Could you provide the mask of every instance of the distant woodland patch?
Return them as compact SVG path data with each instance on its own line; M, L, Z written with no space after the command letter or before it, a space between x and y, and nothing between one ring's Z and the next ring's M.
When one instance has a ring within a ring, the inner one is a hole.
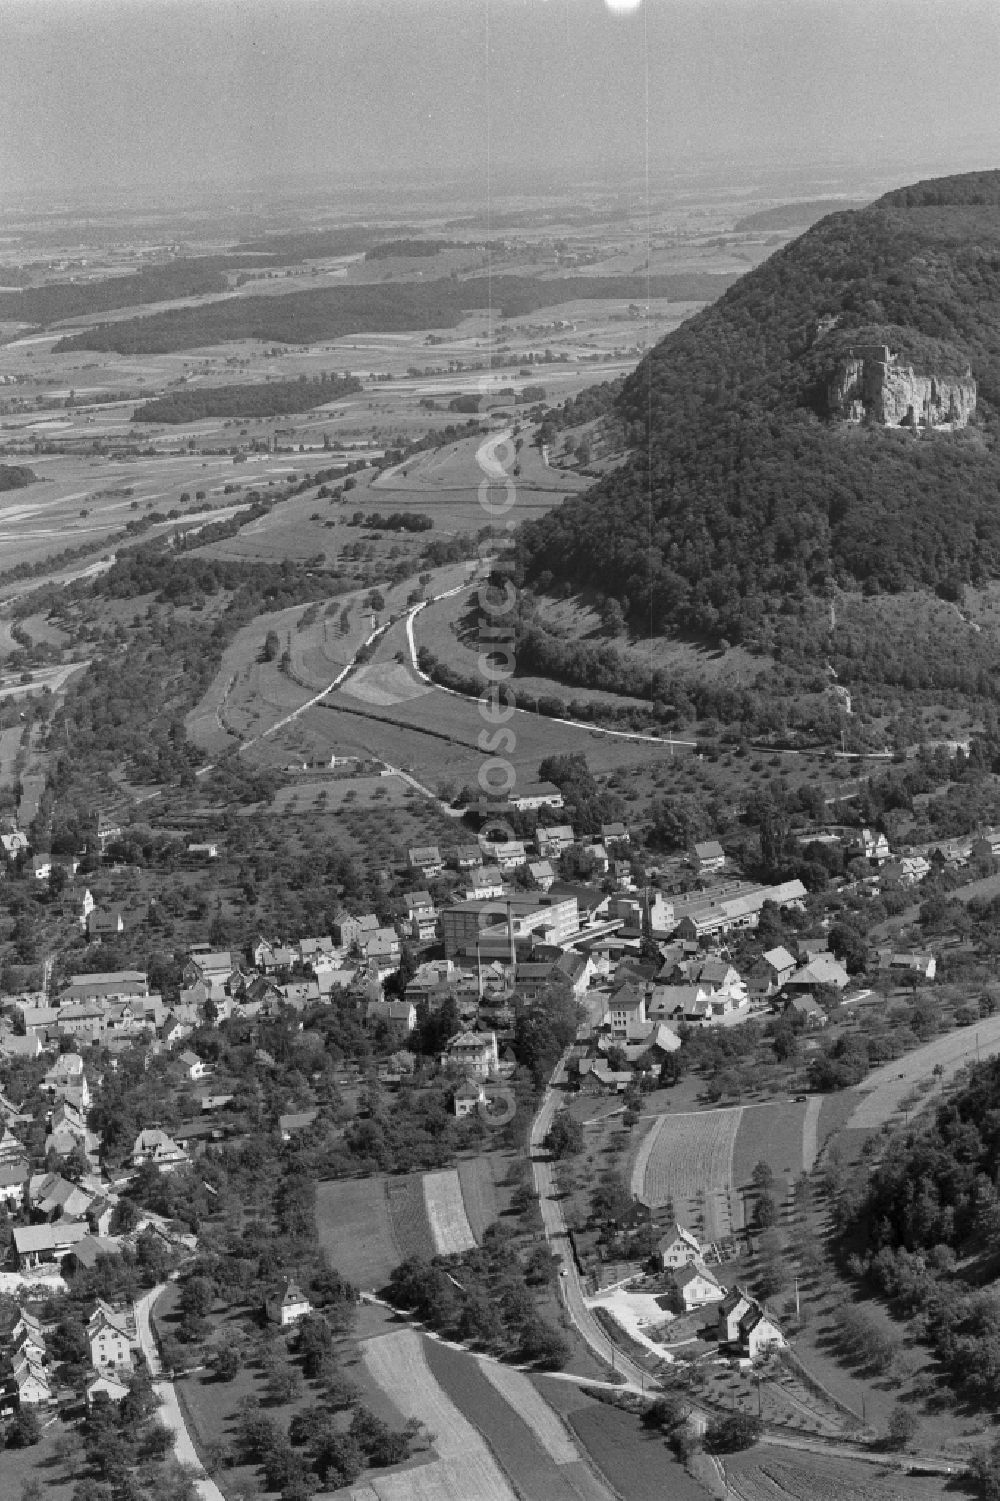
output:
M475 247L463 242L444 239L398 239L385 241L367 250L365 254L365 261L374 261L398 257L402 258L429 257L447 250L467 250Z
M112 277L86 282L56 282L22 291L0 293L0 319L47 325L85 315L179 298L222 293L228 289L226 270L247 266L246 257L224 255L178 259L162 265L152 266L132 275Z
M37 480L36 474L28 466L14 465L0 465L0 492L23 488Z
M187 387L174 390L135 409L132 422L182 424L208 417L265 417L304 412L362 390L362 385L355 377L324 374L312 379L305 377L281 381L208 387Z
M391 332L454 327L471 311L492 306L504 319L519 316L540 308L583 299L706 301L716 297L735 280L731 275L680 273L657 276L536 278L515 276L458 280L447 277L419 283L386 283L315 289L268 297L235 297L106 324L66 337L54 346L55 353L84 349L129 353L163 353L245 339L307 344L360 332Z
M736 221L734 229L738 231L805 229L832 213L858 209L865 205L862 201L830 199L783 204L749 214Z

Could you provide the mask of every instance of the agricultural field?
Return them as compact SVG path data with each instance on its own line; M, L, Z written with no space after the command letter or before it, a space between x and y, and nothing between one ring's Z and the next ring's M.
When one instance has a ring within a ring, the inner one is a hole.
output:
M476 1243L466 1212L458 1170L452 1169L423 1175L423 1191L427 1217L437 1252L441 1255L460 1254L475 1247Z
M400 1259L415 1257L429 1259L438 1253L428 1218L422 1176L418 1173L393 1176L385 1180L392 1230L400 1251Z
M981 1057L988 1057L1000 1052L1000 1014L978 1020L975 1024L949 1033L871 1072L858 1088L861 1098L847 1122L847 1130L875 1130L906 1109L913 1110L917 1104L927 1104L937 1097L939 1089L951 1081L958 1070ZM920 1085L929 1086L918 1100L909 1099Z
M507 1159L496 1155L483 1153L474 1157L464 1157L459 1160L457 1167L465 1210L471 1231L477 1242L481 1242L486 1229L498 1219L499 1209L498 1196L495 1173Z
M644 1430L636 1417L616 1407L587 1397L579 1387L540 1375L533 1379L549 1403L563 1415L591 1462L617 1495L636 1501L706 1501L706 1492L673 1458L662 1436Z
M820 1097L813 1097L808 1104L788 1101L744 1107L733 1154L733 1188L737 1194L744 1194L750 1189L752 1172L758 1162L765 1161L774 1173L773 1197L779 1205L786 1199L794 1181L802 1171L807 1118L811 1107L818 1125Z
M364 1179L347 1179L317 1184L316 1218L321 1245L338 1271L356 1286L363 1289L376 1289L384 1285L393 1269L403 1258L397 1242L390 1212L386 1180L380 1176Z
M744 1453L725 1456L726 1479L735 1501L935 1501L952 1492L953 1483L945 1477L920 1477L904 1473L887 1464L884 1468L832 1454L797 1454L769 1447L766 1443Z
M710 1241L726 1238L742 1225L741 1208L733 1180L734 1149L744 1113L742 1107L662 1116L655 1123L641 1145L632 1172L631 1191L655 1210L672 1201L679 1220Z
M432 1436L437 1459L416 1469L372 1479L369 1485L380 1501L513 1501L515 1494L481 1436L437 1382L428 1365L421 1336L408 1329L363 1342L364 1362L371 1376L407 1417L421 1422Z
M406 770L433 789L444 781L458 788L475 782L484 756L477 743L483 724L477 703L437 689L387 708L361 703L350 694L350 680L321 703L303 713L292 728L305 727L316 759L336 753L376 756ZM538 763L550 754L579 752L586 755L591 770L598 774L627 767L645 769L662 762L669 750L646 741L636 741L557 723L529 711L517 710L509 723L518 741L509 758L521 780L536 780ZM278 744L284 744L285 730L273 737Z
M524 1374L433 1341L426 1341L424 1348L428 1366L435 1378L499 1460L521 1501L611 1501L611 1493L591 1470L565 1424Z

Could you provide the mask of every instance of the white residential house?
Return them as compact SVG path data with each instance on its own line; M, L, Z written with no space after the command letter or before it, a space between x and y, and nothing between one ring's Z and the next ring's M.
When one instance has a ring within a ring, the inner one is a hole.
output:
M209 1068L199 1056L191 1050L185 1050L179 1056L179 1061L183 1066L188 1078L194 1082L208 1076L210 1072Z
M726 862L725 853L720 843L715 840L694 843L693 854L698 873L703 875L717 872L724 869Z
M426 879L432 879L442 873L443 863L438 846L423 846L409 849L407 853L408 863L412 869L419 869Z
M484 866L471 870L466 896L467 900L492 899L501 897L505 889L503 876L498 866Z
M602 842L606 845L610 843L630 843L630 833L626 825L621 820L609 823L601 825L600 833Z
M139 1167L149 1163L166 1172L187 1164L190 1159L187 1151L160 1128L144 1128L136 1138L130 1158L131 1165Z
M525 786L519 791L510 793L508 801L511 807L521 812L536 811L542 807L561 808L564 804L563 794L554 784L547 782L539 782Z
M544 826L540 825L535 830L535 842L539 855L544 858L557 858L575 843L575 834L571 825Z
M631 1031L645 1026L647 1022L645 995L634 986L626 984L609 998L603 1024L609 1027L614 1038L627 1039Z
M422 890L403 893L403 901L406 907L407 921L411 937L418 942L432 941L436 936L437 914L433 901L428 892Z
M105 1369L131 1369L133 1350L138 1344L134 1314L130 1310L118 1309L98 1299L98 1305L88 1322L87 1335L90 1347L91 1363L98 1372Z
M49 1377L40 1362L32 1358L28 1353L22 1352L13 1363L12 1374L12 1385L19 1407L36 1407L46 1405L52 1402L53 1398Z
M889 971L914 973L925 979L930 980L936 976L936 957L933 953L921 952L893 952L889 961Z
M460 1066L467 1075L476 1078L488 1078L499 1071L499 1056L496 1034L491 1031L483 1033L464 1032L451 1039L447 1047L445 1059L446 1063Z
M725 1290L702 1260L697 1259L673 1271L669 1290L673 1301L684 1313L711 1303L725 1299Z
M534 862L529 862L528 869L537 887L543 891L548 891L555 879L555 873L549 860L544 859Z
M312 1305L293 1279L288 1279L282 1288L266 1300L265 1309L268 1320L282 1327L287 1327L295 1323L312 1311Z
M503 842L498 842L492 845L492 853L501 872L512 871L527 863L527 855L524 842L516 839Z
M668 1270L684 1267L703 1258L702 1248L696 1236L675 1221L658 1241L656 1253L661 1269Z
M463 1118L474 1112L486 1102L485 1088L481 1079L469 1077L461 1081L456 1087L453 1094L452 1105L454 1115L458 1118Z
M87 1385L85 1391L86 1406L90 1408L98 1395L106 1396L108 1400L117 1404L124 1400L128 1393L127 1381L125 1381L111 1369L97 1372L94 1377Z

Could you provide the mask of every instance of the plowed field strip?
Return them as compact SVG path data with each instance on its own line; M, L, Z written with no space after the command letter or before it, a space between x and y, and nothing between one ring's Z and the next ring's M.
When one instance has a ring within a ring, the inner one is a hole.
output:
M546 1444L541 1443L534 1423L529 1423L526 1413L487 1379L487 1363L434 1341L425 1343L425 1354L429 1369L461 1411L475 1427L502 1466L522 1501L612 1501L611 1494L589 1468L555 1414L521 1373L510 1371L530 1388L535 1404L540 1404L545 1413L534 1412L539 1427L543 1427L559 1453L572 1456L567 1462L555 1462ZM558 1437L551 1432L552 1423L559 1429Z
M458 1254L474 1248L476 1244L466 1213L459 1176L455 1169L425 1174L423 1178L423 1191L428 1221L438 1254Z
M428 1260L438 1252L428 1221L421 1175L409 1174L404 1176L388 1178L386 1187L392 1231L401 1252L401 1259L413 1256Z
M422 1338L411 1329L365 1341L362 1347L365 1362L372 1377L407 1417L421 1421L433 1436L434 1446L440 1457L438 1462L373 1480L371 1484L381 1501L511 1501L515 1494L480 1436L442 1389L427 1365Z
M701 1216L703 1235L711 1241L733 1232L734 1226L732 1168L734 1147L743 1112L738 1108L667 1116L657 1123L645 1166L640 1197L654 1209L673 1201L675 1211L683 1222L692 1227Z

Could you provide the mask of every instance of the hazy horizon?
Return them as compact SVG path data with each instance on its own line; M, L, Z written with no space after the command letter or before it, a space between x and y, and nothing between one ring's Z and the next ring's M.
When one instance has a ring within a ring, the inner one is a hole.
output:
M0 191L5 199L167 192L229 184L234 192L329 181L332 186L398 182L402 192L445 179L528 193L573 177L611 185L650 176L653 181L694 170L829 171L849 189L851 172L907 177L1000 165L1000 114L994 104L1000 60L1000 7L988 0L955 0L946 10L927 0L648 0L627 14L615 14L608 0L0 0Z

